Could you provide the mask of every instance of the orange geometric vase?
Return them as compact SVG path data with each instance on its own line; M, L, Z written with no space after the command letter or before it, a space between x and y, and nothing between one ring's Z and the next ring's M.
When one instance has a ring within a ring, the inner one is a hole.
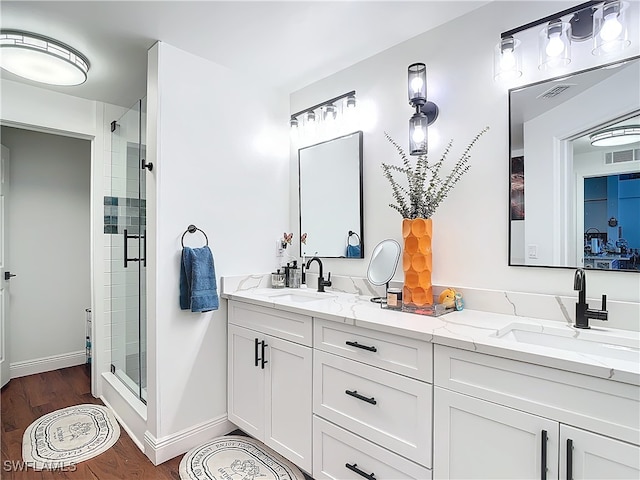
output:
M403 259L404 282L403 293L403 304L409 307L421 307L433 304L433 295L431 279L432 267L432 252L431 248L432 238L432 219L415 218L417 219L403 219L402 232L404 240Z

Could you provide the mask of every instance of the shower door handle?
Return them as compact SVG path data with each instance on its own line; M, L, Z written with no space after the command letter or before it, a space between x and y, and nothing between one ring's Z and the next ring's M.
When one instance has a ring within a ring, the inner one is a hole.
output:
M142 259L138 258L129 258L128 255L128 241L130 238L139 239L142 237L139 235L129 235L127 229L124 229L124 268L128 268L128 262L134 261L138 262Z
M145 229L142 237L143 243L143 259L142 257L143 262L143 266L146 267L147 265L147 244L146 229Z

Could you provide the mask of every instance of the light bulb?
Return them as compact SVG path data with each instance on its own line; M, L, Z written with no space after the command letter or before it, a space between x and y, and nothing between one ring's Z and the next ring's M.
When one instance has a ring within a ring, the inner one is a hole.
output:
M423 142L425 138L425 136L423 128L417 127L413 129L412 136L413 141L417 144Z
M621 33L623 29L622 25L618 19L617 13L613 13L605 17L606 18L601 28L600 36L604 42L608 42L616 39Z
M419 76L415 76L411 81L411 87L414 93L419 93L421 90L423 85L423 81L421 77Z
M550 36L545 50L547 55L550 57L557 57L562 53L564 49L564 45L560 37L559 33L555 34L551 34Z
M514 53L512 49L505 49L502 53L500 60L500 64L501 70L511 70L515 67L516 63L516 59Z

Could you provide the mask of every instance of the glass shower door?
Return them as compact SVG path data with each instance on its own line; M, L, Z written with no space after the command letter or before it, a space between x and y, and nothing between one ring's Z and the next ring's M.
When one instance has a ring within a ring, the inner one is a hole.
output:
M146 401L146 205L144 170L141 165L145 155L146 103L143 98L111 125L112 136L111 195L105 198L105 232L111 235L110 285L111 289L111 370L141 401Z

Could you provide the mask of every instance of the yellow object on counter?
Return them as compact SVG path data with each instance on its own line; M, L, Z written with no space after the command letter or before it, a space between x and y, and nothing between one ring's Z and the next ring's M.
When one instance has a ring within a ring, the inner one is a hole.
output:
M447 308L454 308L455 304L456 291L452 288L447 288L442 291L437 302L443 305Z

